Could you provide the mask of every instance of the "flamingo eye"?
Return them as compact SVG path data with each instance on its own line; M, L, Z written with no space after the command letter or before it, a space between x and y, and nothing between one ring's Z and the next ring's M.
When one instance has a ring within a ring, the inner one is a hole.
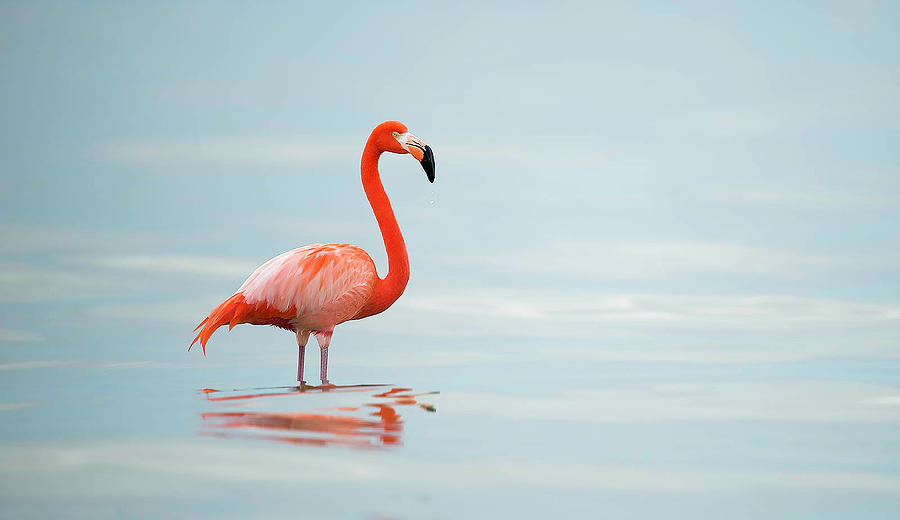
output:
M393 130L392 135L395 139L399 138L400 135L401 134Z

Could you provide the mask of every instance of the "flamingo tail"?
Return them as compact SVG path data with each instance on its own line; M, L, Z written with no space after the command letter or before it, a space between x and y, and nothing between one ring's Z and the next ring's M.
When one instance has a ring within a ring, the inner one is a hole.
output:
M210 313L193 331L200 330L187 350L192 348L194 344L200 341L205 356L205 346L212 334L221 326L228 324L230 330L236 325L244 322L244 318L252 311L253 306L245 302L244 297L242 293L237 293L224 301L214 309Z

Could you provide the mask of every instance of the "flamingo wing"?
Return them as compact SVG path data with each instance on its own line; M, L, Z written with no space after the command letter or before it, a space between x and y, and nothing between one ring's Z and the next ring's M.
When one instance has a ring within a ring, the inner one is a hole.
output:
M197 328L202 328L192 344L199 340L205 353L206 342L215 330L226 324L231 328L240 323L269 324L292 330L311 330L328 329L353 317L372 296L377 278L376 268L370 256L361 248L345 244L314 244L287 252L270 260L255 270L235 294L217 307Z

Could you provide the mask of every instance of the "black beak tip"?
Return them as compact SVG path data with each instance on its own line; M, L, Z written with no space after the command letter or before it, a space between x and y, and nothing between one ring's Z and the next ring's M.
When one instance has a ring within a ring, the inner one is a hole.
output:
M433 183L435 179L435 168L434 157L433 152L430 146L426 145L423 158L420 162L425 172L429 182Z

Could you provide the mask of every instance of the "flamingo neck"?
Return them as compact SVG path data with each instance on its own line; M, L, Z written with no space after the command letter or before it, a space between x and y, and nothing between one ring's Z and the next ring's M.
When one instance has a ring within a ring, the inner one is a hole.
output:
M388 258L389 269L385 278L379 278L372 297L360 313L360 318L382 312L397 300L404 291L410 276L409 262L404 240L380 178L377 164L383 151L370 141L366 145L362 156L361 169L362 184L379 226L383 239Z

